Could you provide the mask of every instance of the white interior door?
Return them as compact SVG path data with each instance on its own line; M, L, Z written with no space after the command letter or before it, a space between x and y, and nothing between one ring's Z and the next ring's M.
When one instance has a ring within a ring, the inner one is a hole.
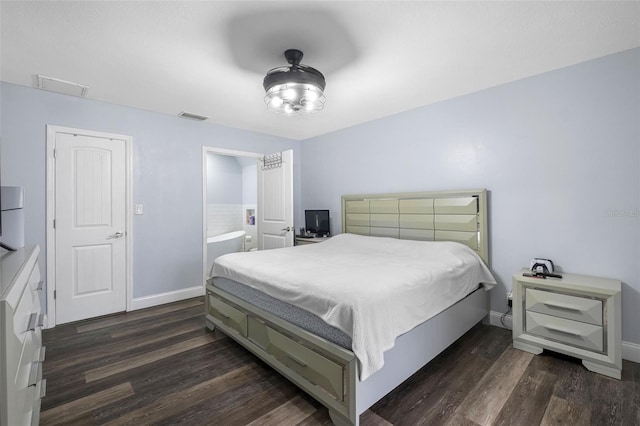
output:
M295 230L293 220L293 150L289 150L279 153L268 155L258 160L258 231L258 250L263 250L293 246Z
M94 136L65 133L56 133L55 140L55 306L56 323L60 324L122 311L126 311L126 232L126 141Z

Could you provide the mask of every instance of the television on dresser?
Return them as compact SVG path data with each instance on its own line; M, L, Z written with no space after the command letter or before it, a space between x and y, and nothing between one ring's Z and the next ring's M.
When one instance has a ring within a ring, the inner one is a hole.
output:
M305 210L305 228L307 232L313 234L318 237L323 237L330 236L330 219L329 210Z

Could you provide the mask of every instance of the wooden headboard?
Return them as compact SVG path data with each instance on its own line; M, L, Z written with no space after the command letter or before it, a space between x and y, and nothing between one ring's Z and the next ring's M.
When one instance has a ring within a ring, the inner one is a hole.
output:
M445 241L453 241L465 244L477 252L487 265L489 265L487 211L487 194L485 189L478 190L425 192L386 194L342 195L342 230L346 233L414 240Z

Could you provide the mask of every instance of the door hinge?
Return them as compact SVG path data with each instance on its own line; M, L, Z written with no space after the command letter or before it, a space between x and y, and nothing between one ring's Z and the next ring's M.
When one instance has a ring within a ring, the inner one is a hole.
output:
M56 221L54 218L53 223L53 227L55 230L56 226Z
M56 158L56 150L54 147L53 152L53 158Z
M56 299L57 294L55 289L53 292L53 298Z

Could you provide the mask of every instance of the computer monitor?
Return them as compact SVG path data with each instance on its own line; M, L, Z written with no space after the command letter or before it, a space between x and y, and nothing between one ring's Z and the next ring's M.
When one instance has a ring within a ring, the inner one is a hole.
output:
M319 237L330 236L330 219L329 210L305 210L305 227L307 232L314 234Z

